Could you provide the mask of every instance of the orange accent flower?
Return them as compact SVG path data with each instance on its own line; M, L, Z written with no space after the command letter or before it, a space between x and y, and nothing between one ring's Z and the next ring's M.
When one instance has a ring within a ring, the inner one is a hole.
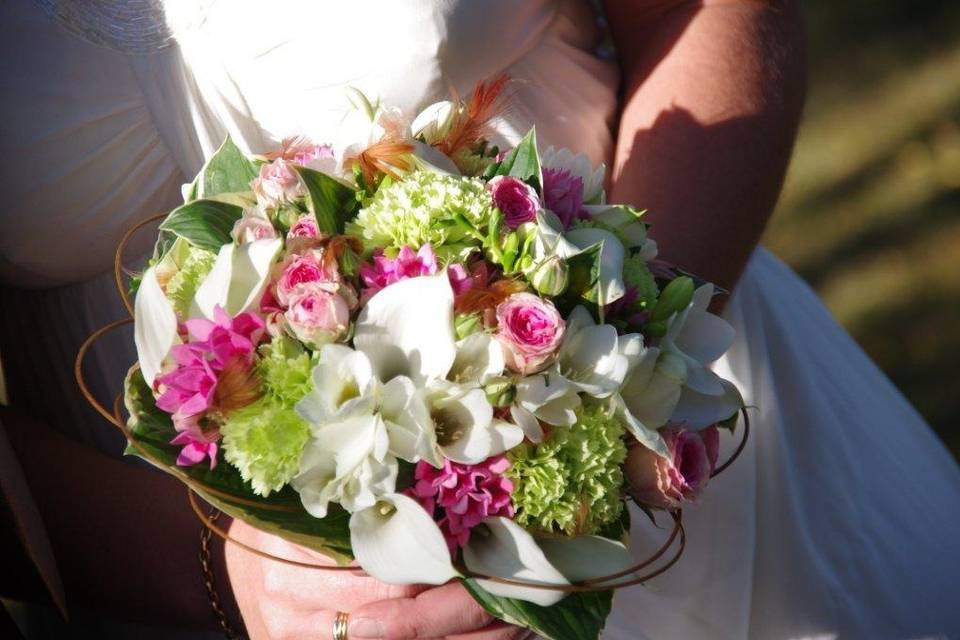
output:
M516 279L502 279L493 282L488 285L475 285L460 296L456 303L456 311L462 313L472 313L494 308L512 295L525 290L527 285Z
M409 172L413 167L411 156L414 150L413 145L407 142L385 138L368 147L354 158L349 159L347 163L349 167L358 166L368 186L374 185L379 174L383 174L395 179L401 178L403 174Z
M503 91L510 79L508 75L504 74L490 81L479 81L459 116L453 124L448 135L436 147L446 155L451 157L482 139L487 135L490 122L502 112L505 106Z

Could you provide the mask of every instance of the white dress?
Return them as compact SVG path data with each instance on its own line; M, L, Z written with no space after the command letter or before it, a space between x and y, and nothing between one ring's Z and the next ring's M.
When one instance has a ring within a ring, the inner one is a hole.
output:
M589 4L580 0L470 0L229 1L165 0L165 20L177 44L160 49L129 47L121 29L110 40L58 22L50 1L8 0L0 5L3 104L0 108L0 221L0 349L12 395L31 411L90 444L120 454L119 443L74 392L70 367L77 345L89 332L122 314L108 272L118 237L135 222L177 204L179 186L228 133L246 150L261 152L285 136L303 132L322 142L335 129L345 104L343 90L351 85L409 112L503 71L518 79L515 104L499 134L509 143L536 121L540 143L571 147L602 163L611 158L618 78L616 65L593 54L598 35ZM688 548L678 566L648 584L618 593L605 638L735 638L960 638L957 580L960 576L960 469L920 417L835 322L801 279L763 249L757 249L725 312L739 333L733 349L717 366L742 389L753 412L753 434L739 462L713 483L699 504L685 510ZM95 356L87 377L102 380L97 393L110 400L125 369L135 358L130 336L118 336ZM635 518L634 537L639 549L652 534L642 517Z

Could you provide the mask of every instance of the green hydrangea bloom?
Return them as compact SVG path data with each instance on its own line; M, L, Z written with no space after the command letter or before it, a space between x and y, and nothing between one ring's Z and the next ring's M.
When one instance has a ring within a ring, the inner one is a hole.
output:
M631 309L636 312L653 309L659 295L659 289L653 276L644 260L637 255L630 255L624 260L623 269L623 278L626 285L635 288L637 292L637 298Z
M312 389L311 373L315 364L314 360L298 341L280 336L259 348L261 359L258 365L258 371L266 394L272 396L285 406L292 407Z
M563 532L569 535L594 533L620 517L623 508L622 487L624 480L622 465L627 452L623 439L624 427L603 405L584 406L579 412L577 421L572 427L556 427L547 439L538 445L526 443L507 453L512 467L505 473L515 484L512 497L516 510L516 521L524 527L549 532Z
M207 250L196 247L189 246L187 258L177 272L170 278L166 288L166 295L173 305L175 310L178 314L183 315L187 313L191 302L198 288L205 277L211 270L217 255Z
M283 488L299 470L300 458L309 436L309 426L291 407L283 404L274 396L264 395L261 399L248 406L233 412L221 427L222 441L225 459L240 471L242 478L250 483L255 493L264 497Z
M372 199L348 226L347 233L361 237L368 248L400 248L405 245L417 250L424 244L431 243L438 255L446 259L463 254L466 249L480 246L482 242L470 235L468 228L456 221L461 218L480 231L485 228L493 209L493 200L480 179L453 176L429 171L416 171L400 181L381 186Z

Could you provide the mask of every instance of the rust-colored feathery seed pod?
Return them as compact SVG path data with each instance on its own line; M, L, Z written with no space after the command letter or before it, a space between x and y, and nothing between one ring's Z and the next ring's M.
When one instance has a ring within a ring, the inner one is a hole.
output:
M494 308L513 294L526 290L526 285L517 279L501 279L486 285L476 285L464 293L456 303L456 311L463 313L472 313Z
M358 238L353 236L341 235L333 236L326 244L322 256L322 269L327 270L333 267L347 251L352 251L357 254L363 252L363 242Z
M375 185L379 174L387 175L394 179L400 179L403 174L413 169L413 162L411 158L414 148L409 142L387 139L383 139L371 145L355 157L348 161L348 167L359 166L364 179L368 186Z
M435 146L448 157L453 157L459 152L469 147L488 135L490 122L504 111L506 105L504 90L511 78L505 74L489 81L479 81L460 114L452 125L449 134Z

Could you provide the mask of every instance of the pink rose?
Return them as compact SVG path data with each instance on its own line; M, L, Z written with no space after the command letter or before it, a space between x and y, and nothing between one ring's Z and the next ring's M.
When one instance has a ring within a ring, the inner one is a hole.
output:
M525 223L535 221L537 212L540 208L540 201L535 190L520 180L510 176L497 176L489 181L486 186L492 197L495 204L503 214L506 225L511 229L515 229Z
M299 340L312 347L317 347L337 340L345 334L349 324L350 314L348 302L340 295L321 284L315 284L298 289L293 295L284 316L290 331Z
M261 206L273 208L285 203L290 203L304 195L300 180L298 175L290 163L281 157L271 162L262 165L258 176L253 182L253 190Z
M551 302L533 294L524 292L514 294L498 305L496 311L498 326L497 337L502 345L507 367L514 371L523 375L528 375L543 369L559 348L563 338L565 329L565 322Z
M298 238L317 238L319 234L317 223L312 215L305 215L298 219L291 227L287 235L287 239Z
M580 216L583 206L583 199L584 187L582 178L572 175L568 170L545 168L543 172L543 186L544 200L546 207L555 213L563 223L564 227L568 228L576 218Z
M716 466L719 446L719 434L717 426L713 425L700 431L691 431L678 427L665 427L660 430L670 454L670 460L665 459L644 446L636 446L626 460L625 470L634 498L640 503L654 508L673 509L681 507L683 502L695 500L706 486Z
M232 237L237 244L243 244L255 241L255 240L276 238L277 234L273 225L264 213L257 207L255 208L245 209L240 219L235 223L231 233Z
M316 283L335 283L340 279L335 267L324 267L322 261L322 252L317 250L289 256L281 266L282 271L275 288L276 301L285 307L290 305L292 297L298 289L304 285Z

